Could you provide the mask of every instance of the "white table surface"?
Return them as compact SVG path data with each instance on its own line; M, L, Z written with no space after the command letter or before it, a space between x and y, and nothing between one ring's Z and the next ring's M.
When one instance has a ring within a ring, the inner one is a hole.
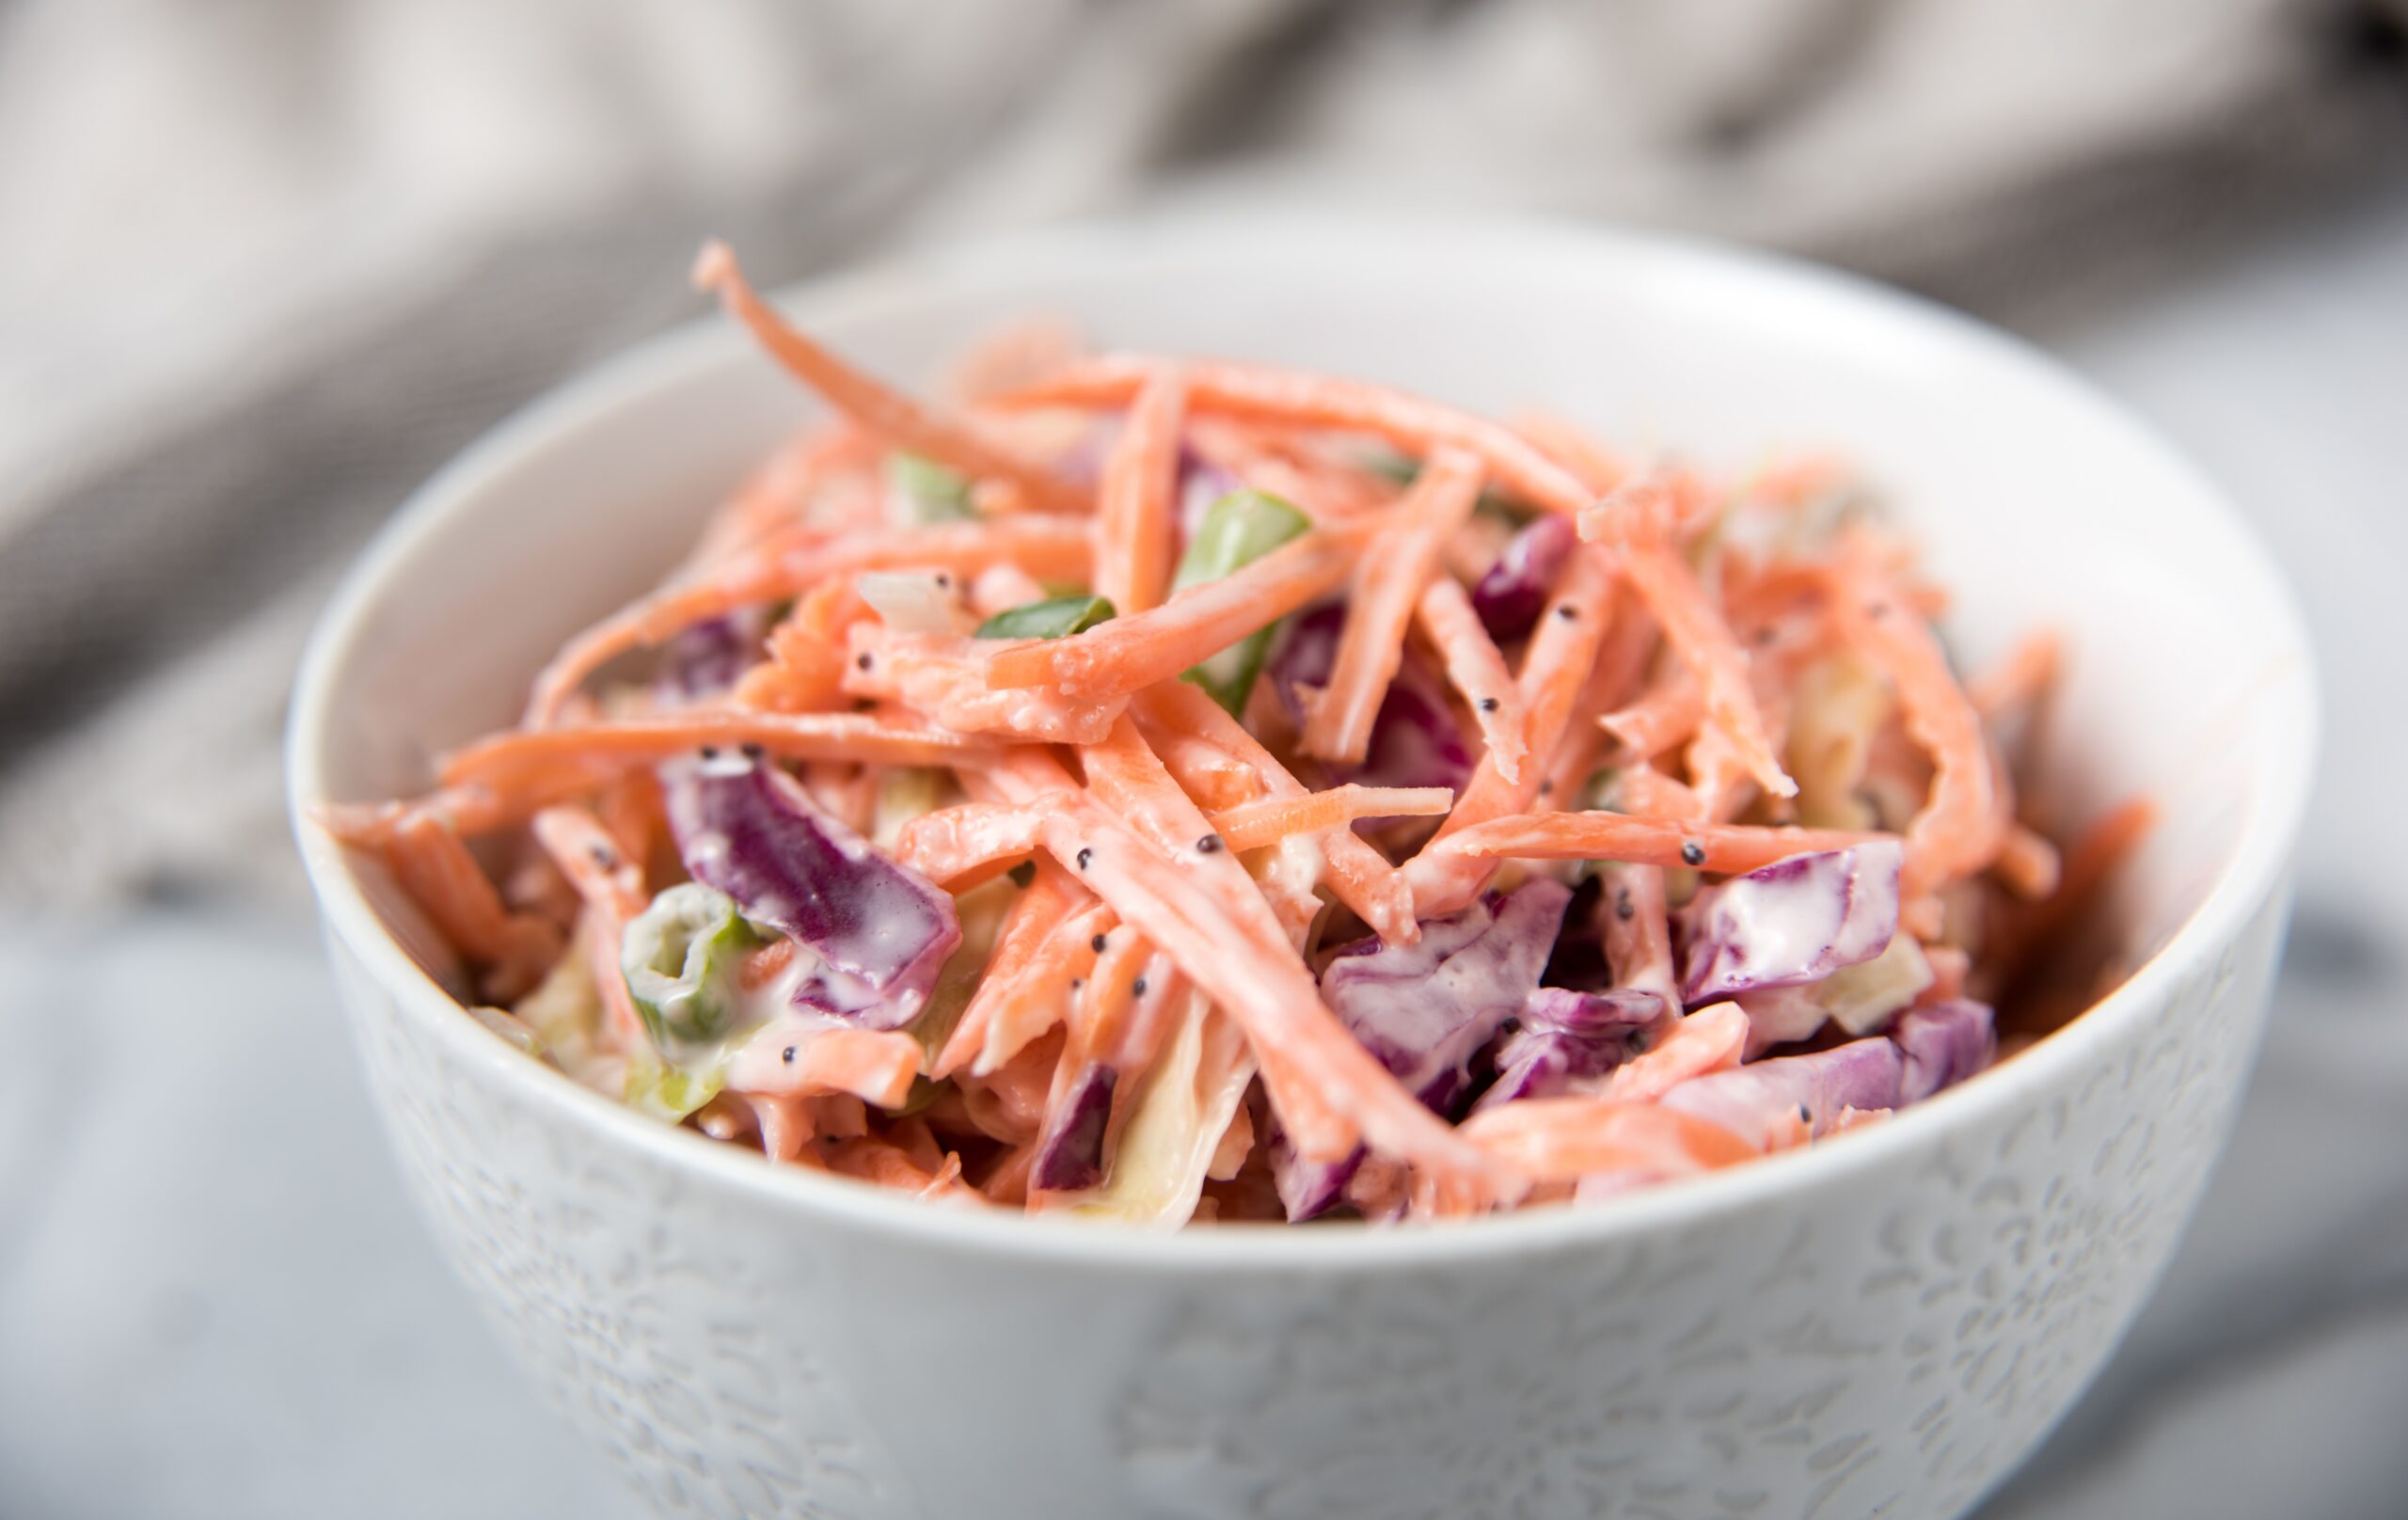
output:
M0 1517L621 1516L628 1506L507 1363L420 1231L363 1099L309 925L156 909L124 922L0 934ZM2321 786L2302 859L2300 934L2240 1132L2164 1288L2098 1385L2042 1452L1985 1511L1985 1520L2148 1516L2395 1517L2408 1513L2408 879L2397 773L2408 741L2408 194L2246 251L2036 336L2153 417L2231 486L2298 580L2319 634L2331 700Z

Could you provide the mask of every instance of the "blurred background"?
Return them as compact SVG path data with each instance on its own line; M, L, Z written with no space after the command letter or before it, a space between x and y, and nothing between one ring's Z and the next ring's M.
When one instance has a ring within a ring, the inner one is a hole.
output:
M705 233L727 235L771 281L983 231L1111 214L1272 202L1527 212L1675 228L1787 248L1908 284L2034 337L2149 414L2233 488L2301 586L2322 646L2332 709L2290 965L2242 1132L2166 1289L2101 1384L1988 1515L2408 1513L2408 895L2399 879L2408 496L2397 460L2408 410L2408 0L1228 0L1179 6L1098 0L0 0L0 1515L222 1515L621 1513L604 1480L502 1363L421 1239L363 1110L280 816L276 739L300 640L341 564L416 483L507 411L578 368L701 310L682 274Z

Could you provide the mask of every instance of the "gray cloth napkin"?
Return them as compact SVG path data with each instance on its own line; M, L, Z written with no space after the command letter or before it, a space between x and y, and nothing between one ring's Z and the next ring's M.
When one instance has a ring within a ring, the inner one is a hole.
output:
M277 807L277 726L300 641L338 566L416 483L504 412L571 371L697 309L681 274L706 231L736 239L759 275L784 280L889 248L1171 198L1533 209L1686 227L1825 255L2008 316L2095 291L2383 165L2400 131L2401 0L2164 0L2074 5L2009 0L1642 0L1586 7L1530 0L1229 0L1209 6L976 0L263 0L200 8L165 0L14 0L0 9L0 902L87 909L164 895L285 895L296 889Z

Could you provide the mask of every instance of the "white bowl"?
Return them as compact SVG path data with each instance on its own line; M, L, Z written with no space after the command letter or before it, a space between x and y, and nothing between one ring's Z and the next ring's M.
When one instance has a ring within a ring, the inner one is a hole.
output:
M2037 621L2060 625L2074 651L2049 763L2058 786L2088 807L2146 789L2164 818L2126 879L2122 911L2153 958L2101 1005L2020 1058L1883 1127L1616 1203L1422 1230L1206 1230L1176 1235L939 1210L761 1159L624 1111L510 1050L460 1010L413 958L413 917L373 869L296 824L372 1090L444 1249L554 1401L663 1513L845 1516L1954 1515L2031 1449L2103 1360L2163 1266L2226 1134L2259 1031L2314 745L2314 674L2300 618L2263 550L2208 483L2111 403L2035 353L1956 316L1847 278L1751 254L1558 227L1275 222L1137 227L984 245L809 287L792 304L812 327L891 375L923 377L966 335L1029 308L1071 313L1113 343L1279 359L1386 379L1500 414L1539 403L1630 437L1740 462L1777 443L1834 445L1871 467L1961 596L1950 637L1978 657ZM289 744L293 806L422 789L432 754L514 716L531 671L564 634L652 582L680 553L710 501L812 403L715 321L645 347L523 413L431 482L366 554L325 615L298 686Z

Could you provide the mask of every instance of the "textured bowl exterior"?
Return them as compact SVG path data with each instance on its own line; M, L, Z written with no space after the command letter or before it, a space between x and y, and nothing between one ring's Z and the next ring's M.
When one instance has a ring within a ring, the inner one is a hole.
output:
M2255 1044L2283 923L2279 895L2261 904L2240 937L2124 1028L2088 1077L2031 1108L1953 1129L1937 1145L1671 1229L1386 1270L1132 1274L1115 1263L931 1255L917 1241L832 1227L638 1146L592 1145L498 1063L467 1058L335 938L329 943L375 1098L441 1245L558 1409L587 1432L661 1514L893 1520L945 1515L1432 1516L1949 1516L1962 1512L2030 1449L2099 1367L2163 1267L2227 1129ZM992 1377L1001 1403L968 1394Z
M2313 759L2314 684L2295 609L2211 488L2093 394L1993 334L1832 277L1675 244L1529 230L1402 241L1364 229L1308 238L1077 239L1012 256L976 249L933 276L863 280L814 318L884 365L923 364L974 318L1053 304L1172 346L1285 344L1502 407L1513 386L1627 385L1586 403L1620 416L1658 396L1675 437L1706 424L1750 439L1772 419L1900 444L1884 469L1946 513L1925 526L1946 576L1984 582L1951 626L1979 648L2039 614L2102 620L2125 667L2077 669L2063 698L2126 770L2104 786L2162 785L2169 825L2129 876L2156 954L2121 989L2058 1035L1954 1092L1859 1134L1589 1210L1545 1210L1450 1229L1199 1230L1181 1237L945 1211L753 1158L609 1104L510 1049L453 1005L420 964L438 966L388 888L304 822L298 831L372 1094L445 1253L548 1395L663 1515L824 1517L1351 1516L1944 1517L1965 1511L2036 1443L2106 1357L2164 1265L2227 1132L2259 1031L2289 903L2285 871ZM296 691L291 751L294 808L419 784L429 753L508 712L526 664L609 597L648 583L691 529L659 505L705 499L793 419L793 402L721 334L641 354L512 424L429 486L339 594ZM541 575L568 512L597 525L578 577ZM1604 366L1549 336L1567 310L1623 349ZM2036 451L2099 499L2031 490ZM2090 533L2085 562L2027 550ZM1498 353L1553 356L1540 374Z

